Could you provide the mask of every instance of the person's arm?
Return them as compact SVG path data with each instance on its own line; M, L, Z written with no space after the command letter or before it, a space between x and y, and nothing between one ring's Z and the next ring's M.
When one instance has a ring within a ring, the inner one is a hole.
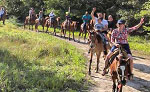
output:
M112 31L111 39L111 43L117 47L120 45L118 44L116 44L115 41L115 30Z
M106 18L106 14L104 12L103 17L104 20Z
M133 31L138 29L144 22L144 18L141 18L140 23L137 25L128 29L128 33L133 32Z
M82 20L84 20L84 14L82 17Z
M96 8L94 7L91 13L92 20L95 22L95 18L94 14L96 10Z

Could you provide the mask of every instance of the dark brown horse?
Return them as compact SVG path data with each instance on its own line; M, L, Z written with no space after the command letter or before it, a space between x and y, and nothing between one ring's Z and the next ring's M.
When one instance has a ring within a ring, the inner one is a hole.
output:
M4 10L4 14L3 15L1 19L0 17L0 21L3 21L3 25L5 25L5 20L7 16L7 14L6 10Z
M130 60L131 59L127 58L127 53L120 47L119 49L115 50L113 56L112 54L111 58L109 62L113 62L112 63L110 66L110 73L112 77L113 83L113 91L111 92L122 92L122 87L126 84L127 80L129 77L130 70L130 66L129 64Z
M73 39L75 42L74 33L74 32L77 28L77 23L79 22L73 21L71 22L66 25L66 23L64 22L62 23L61 28L61 37L63 32L64 38L65 36L67 31L69 31L69 39L70 41L70 37L71 33L70 35L71 31L73 35Z
M47 28L46 32L48 32L48 28L51 27L55 28L54 29L54 35L56 35L56 29L60 24L60 17L54 18L54 21L52 22L50 22L49 18L47 19L45 25Z
M28 23L29 27L29 31L30 29L30 24L32 27L32 31L33 29L33 25L35 24L35 20L38 18L36 14L33 14L31 15L32 17L27 16L24 23L24 30L25 28L25 27Z
M94 31L90 31L89 35L91 40L90 45L90 51L89 49L90 53L90 57L91 55L89 66L89 75L91 75L91 68L92 60L94 53L96 53L97 59L97 64L96 73L98 73L99 69L99 65L100 59L99 61L102 52L104 51L104 46L102 40L102 38ZM110 46L108 45L106 45L106 49L110 49Z

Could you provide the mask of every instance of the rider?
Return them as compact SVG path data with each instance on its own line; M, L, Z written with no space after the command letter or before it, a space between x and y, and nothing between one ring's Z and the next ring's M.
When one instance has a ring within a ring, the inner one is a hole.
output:
M53 11L53 9L49 15L50 21L51 22L53 22L55 17L55 15Z
M89 23L92 18L91 17L86 10L85 16L84 14L82 18L83 22L83 29L86 30L86 24Z
M43 16L43 11L40 11L39 14L39 20L41 20Z
M31 19L33 14L34 14L34 10L35 9L31 8L30 7L29 14L30 19Z
M64 23L65 23L65 28L67 28L67 24L68 26L71 21L70 13L68 12L66 12L66 19Z
M2 18L4 13L4 9L5 8L1 7L0 14L0 18Z
M93 8L92 12L91 13L92 19L93 19L95 24L99 23L98 22L99 17L102 21L100 22L102 23L104 27L103 34L105 36L102 36L103 41L104 45L104 55L108 54L107 53L106 44L108 44L107 35L106 37L108 27L108 23L107 20L104 19L102 13L97 13L98 17L98 18L94 16L94 14L96 10L96 8Z
M117 25L118 28L113 30L112 33L111 38L111 42L112 42L114 46L111 48L111 50L106 57L104 70L103 71L103 75L102 73L103 77L107 72L106 70L107 70L112 62L109 62L109 59L113 53L114 50L120 45L125 49L127 53L129 58L130 58L130 76L133 76L133 60L132 56L128 42L127 37L128 37L128 33L129 33L139 28L144 22L144 18L141 18L141 20L139 24L135 26L130 28L126 28L125 26L125 22L127 21L120 19L122 20L118 20Z

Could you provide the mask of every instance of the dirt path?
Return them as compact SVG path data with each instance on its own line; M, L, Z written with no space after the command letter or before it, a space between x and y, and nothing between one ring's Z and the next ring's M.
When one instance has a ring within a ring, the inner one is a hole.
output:
M123 88L123 92L150 92L150 59L145 58L137 56L133 51L134 61L134 77L132 81L128 81L127 85ZM96 56L94 55L92 66L92 72L91 76L89 76L92 81L94 82L92 86L90 86L88 92L112 92L112 82L110 76L110 74L109 74L105 76L103 76L101 75L103 67L104 67L104 61L102 57L101 56L100 63L100 69L99 73L95 73L96 61ZM88 54L88 50L89 46L86 44L75 42L71 40L70 42L68 39L66 39L58 37L57 38L64 40L69 43L70 43L80 49L84 51L84 55L88 58L89 61L90 55ZM88 61L87 62L88 64Z

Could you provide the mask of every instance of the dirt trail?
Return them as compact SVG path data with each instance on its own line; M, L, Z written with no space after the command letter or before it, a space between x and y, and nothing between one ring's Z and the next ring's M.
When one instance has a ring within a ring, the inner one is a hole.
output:
M133 52L134 60L134 77L132 81L128 81L127 85L124 87L123 88L123 92L150 92L150 59L137 56L135 53L136 52ZM95 73L96 61L96 55L94 55L92 66L92 73L90 77L90 80L91 78L93 82L94 82L92 86L90 87L89 88L88 92L112 92L112 82L110 76L110 74L109 74L105 76L100 75L102 74L102 70L104 66L104 61L102 57L100 59L100 69L99 73ZM71 40L70 42L68 39L66 39L58 37L57 38L64 40L69 43L70 43L80 49L84 51L84 55L88 58L88 60L90 59L90 55L88 54L88 50L89 46L86 44L75 42ZM86 62L89 63L89 61ZM88 68L87 71L88 73ZM81 42L83 42L82 40Z

